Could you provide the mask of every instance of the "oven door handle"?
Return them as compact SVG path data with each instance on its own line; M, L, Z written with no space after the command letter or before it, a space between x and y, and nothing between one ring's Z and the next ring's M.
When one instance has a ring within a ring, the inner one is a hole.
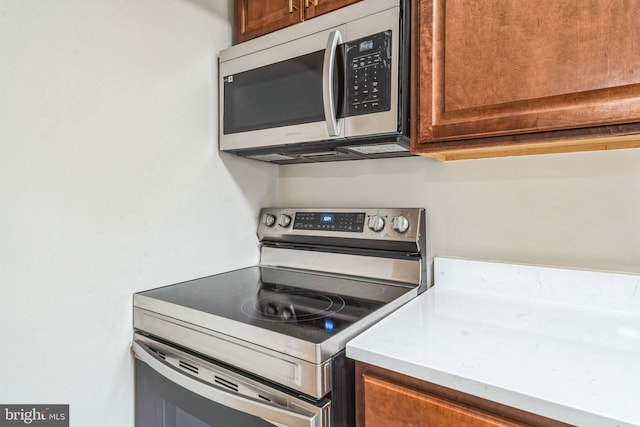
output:
M338 95L334 93L333 84L337 51L338 46L342 41L342 37L340 31L336 30L330 33L327 42L324 55L323 70L323 100L325 119L327 126L329 136L338 136L341 131L341 127L343 119L338 119L335 104L335 97Z
M264 403L255 401L230 393L185 374L162 360L145 344L139 341L133 341L132 348L135 356L150 367L160 375L191 392L210 400L244 413L256 416L272 423L294 427L319 427L318 415L310 413L303 414L281 409Z

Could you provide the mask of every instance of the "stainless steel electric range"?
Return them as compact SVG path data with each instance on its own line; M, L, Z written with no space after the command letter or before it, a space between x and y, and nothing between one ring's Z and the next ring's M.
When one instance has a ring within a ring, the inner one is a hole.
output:
M400 209L263 209L258 227L261 258L259 265L134 294L134 353L136 357L136 427L175 426L188 427L221 426L352 426L354 422L354 363L345 356L345 344L352 338L426 289L426 257L425 210L416 208Z

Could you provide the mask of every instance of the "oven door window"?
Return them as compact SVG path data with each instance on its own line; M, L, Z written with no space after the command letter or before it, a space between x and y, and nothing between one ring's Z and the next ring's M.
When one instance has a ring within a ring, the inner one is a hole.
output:
M224 135L250 131L325 121L323 102L323 71L324 49L315 52L236 74L224 77ZM334 73L334 93L339 94L339 71ZM339 103L340 96L335 96L335 107L341 111ZM340 66L342 61L336 61L336 70Z
M273 424L255 416L247 414L206 399L170 381L157 373L145 363L136 359L135 410L135 427L230 427L234 426L259 427L273 427Z

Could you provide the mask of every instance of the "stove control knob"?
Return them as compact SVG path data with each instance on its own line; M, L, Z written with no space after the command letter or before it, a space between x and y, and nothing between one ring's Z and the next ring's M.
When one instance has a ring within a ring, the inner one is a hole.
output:
M266 307L265 311L268 316L275 316L277 313L277 308L272 304L268 304Z
M281 313L281 316L282 320L287 321L292 320L294 316L293 311L292 309L288 308L284 308Z
M291 216L284 214L279 215L278 224L279 225L283 227L288 227L291 222Z
M409 221L404 215L401 215L394 217L392 221L392 226L395 231L399 233L405 233L409 228Z
M274 215L270 214L264 214L262 222L267 227L272 227L274 226L276 221L276 217Z
M376 232L380 232L384 227L385 225L385 221L383 217L379 215L375 215L371 217L370 218L368 222L368 227L372 230Z

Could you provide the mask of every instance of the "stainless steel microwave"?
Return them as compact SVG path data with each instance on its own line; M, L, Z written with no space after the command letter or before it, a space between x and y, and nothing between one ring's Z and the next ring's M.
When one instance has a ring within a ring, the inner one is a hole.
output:
M258 160L282 164L409 156L409 0L365 0L289 27L231 47L219 53L219 138L220 150Z

